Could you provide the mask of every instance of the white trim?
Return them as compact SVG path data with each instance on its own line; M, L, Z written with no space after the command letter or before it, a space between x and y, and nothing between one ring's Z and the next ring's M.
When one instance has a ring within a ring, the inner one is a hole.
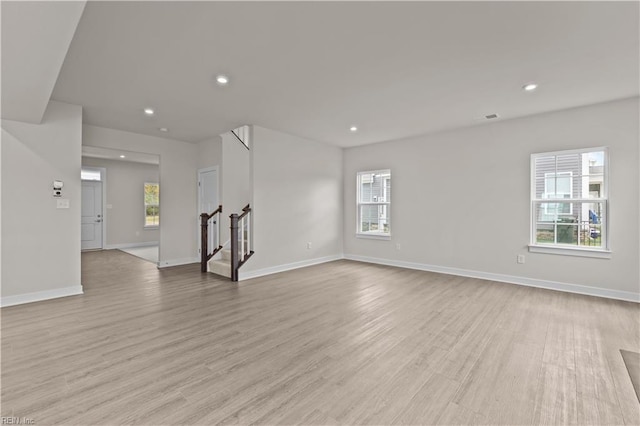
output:
M81 284L76 286L67 287L56 289L22 294L11 296L0 297L0 307L6 307L41 301L83 294L83 289Z
M196 263L200 263L200 259L197 257L193 257L195 258L185 258L179 259L163 260L158 262L158 267L159 269L171 267Z
M116 244L112 244L106 245L105 244L104 249L108 250L117 249L123 249L140 247L159 246L159 242L157 241L151 241L149 242L126 243Z
M370 233L372 234L364 233L356 233L355 236L357 238L369 239L380 240L391 240L391 234L382 234Z
M103 249L106 247L107 225L107 217L106 213L107 207L107 170L105 167L81 166L81 170L83 168L88 169L99 170L101 174L102 190L102 209L101 213L102 223L102 243L99 249Z
M555 151L545 152L541 152L530 154L534 157L540 157L553 156L564 155L579 154L596 151L605 151L609 148L605 146L597 146L595 147L590 147L574 149L566 150Z
M344 259L364 262L439 273L475 278L480 279L500 282L572 293L640 303L640 293L615 290L544 280L478 271L468 270L456 268L384 259L349 254L345 254Z
M263 276L287 271L310 266L342 259L345 257L341 254L328 256L280 265L247 272L239 270L239 281L242 281Z
M533 245L529 245L529 252L536 253L554 254L561 255L584 257L608 259L612 258L612 251L607 250L572 247L564 247L560 245L552 246Z

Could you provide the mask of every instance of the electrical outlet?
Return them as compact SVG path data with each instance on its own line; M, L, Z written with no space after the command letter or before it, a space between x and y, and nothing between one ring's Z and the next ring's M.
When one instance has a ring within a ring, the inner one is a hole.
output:
M525 255L517 255L517 263L520 264L525 264Z
M396 244L396 249L399 250L401 250L401 244L399 243Z
M311 242L307 242L307 249L311 249L312 248L312 244Z

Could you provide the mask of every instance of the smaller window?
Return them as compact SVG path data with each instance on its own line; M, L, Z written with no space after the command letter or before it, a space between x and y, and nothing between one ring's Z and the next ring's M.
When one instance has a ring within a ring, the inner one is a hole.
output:
M391 206L391 175L390 170L383 170L360 172L357 175L357 235L361 236L390 238Z
M594 257L604 257L593 252L609 252L608 235L608 199L607 184L608 164L606 147L535 154L531 156L532 177L531 182L531 230L530 251L577 255L588 255Z
M101 181L101 172L99 169L83 168L81 170L81 180L100 181Z
M144 183L144 207L145 211L144 226L145 228L152 227L159 227L159 183Z

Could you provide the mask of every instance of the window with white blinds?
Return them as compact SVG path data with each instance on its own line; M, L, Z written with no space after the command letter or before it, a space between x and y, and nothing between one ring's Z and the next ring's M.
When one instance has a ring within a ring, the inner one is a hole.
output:
M386 238L390 237L391 209L391 172L388 170L382 170L359 172L357 175L357 235L361 236L365 236Z
M587 149L535 154L531 155L531 239L530 243L532 247L551 247L599 251L608 251L607 229L608 225L608 165L606 148Z

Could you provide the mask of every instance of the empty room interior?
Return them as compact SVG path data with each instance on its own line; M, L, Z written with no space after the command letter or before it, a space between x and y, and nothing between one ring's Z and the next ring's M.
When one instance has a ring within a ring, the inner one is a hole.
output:
M640 417L640 2L335 2L11 1L1 0L0 290L1 424L142 425L241 424L280 425L465 425L470 424L639 425Z

